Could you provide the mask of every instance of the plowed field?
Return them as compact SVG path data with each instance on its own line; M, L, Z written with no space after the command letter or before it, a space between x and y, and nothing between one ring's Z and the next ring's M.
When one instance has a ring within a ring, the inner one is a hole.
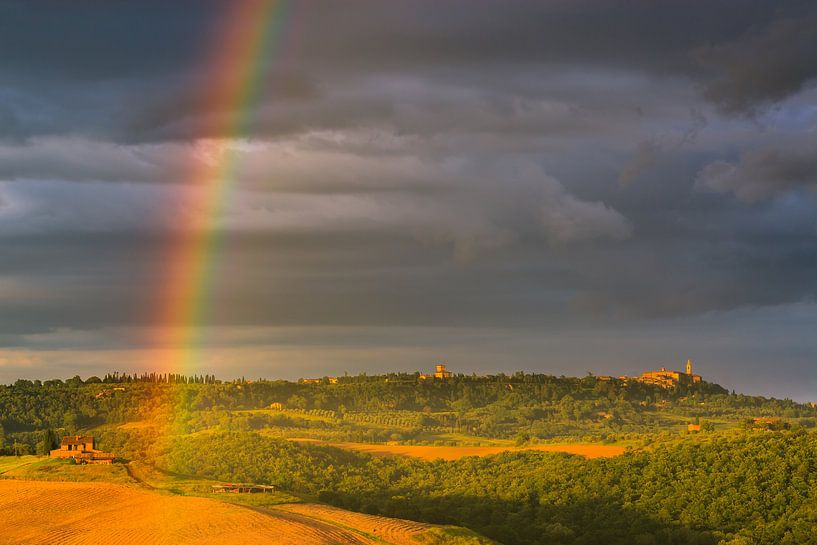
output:
M551 452L561 452L579 455L589 458L612 457L623 454L626 450L621 446L597 444L554 444L519 447L488 446L484 447L458 446L449 447L445 446L396 445L378 444L353 443L326 443L337 447L355 450L378 456L388 456L386 455L413 457L428 460L442 459L448 461L455 460L467 456L487 456L510 451L533 450Z
M300 514L335 523L348 527L358 528L393 545L417 545L417 541L413 538L434 526L414 522L358 513L328 506L312 504L287 504L276 507L275 509Z
M306 504L266 510L256 510L203 498L164 495L139 488L105 483L25 481L0 479L0 542L13 544L92 545L130 545L134 544L169 545L240 543L244 545L258 544L295 545L370 545L388 543L399 545L414 544L412 536L423 532L432 526L411 522L351 513L338 509Z

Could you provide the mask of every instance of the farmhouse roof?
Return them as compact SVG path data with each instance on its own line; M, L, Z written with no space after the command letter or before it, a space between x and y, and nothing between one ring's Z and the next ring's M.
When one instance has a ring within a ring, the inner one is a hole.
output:
M84 436L77 435L73 436L64 436L61 441L62 446L63 445L89 444L87 443L93 444L94 441L93 436Z

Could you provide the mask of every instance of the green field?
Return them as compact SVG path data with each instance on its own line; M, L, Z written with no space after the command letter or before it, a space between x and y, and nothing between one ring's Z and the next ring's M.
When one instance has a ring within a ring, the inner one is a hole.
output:
M25 456L0 456L0 475L6 474L5 473L36 462L41 459L35 456L27 455Z

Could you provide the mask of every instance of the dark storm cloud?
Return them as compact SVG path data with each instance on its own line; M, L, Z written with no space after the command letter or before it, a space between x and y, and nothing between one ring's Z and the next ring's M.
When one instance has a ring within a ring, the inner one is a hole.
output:
M772 241L761 235L737 237L731 240L711 241L693 238L686 240L647 239L624 246L603 260L605 266L603 272L590 266L598 256L584 256L572 269L580 272L583 281L571 302L579 312L616 319L637 319L644 320L683 316L693 316L715 311L732 311L740 308L771 306L817 299L817 288L812 280L817 274L817 256L813 249L814 235L802 233L781 245L779 238Z
M749 316L759 307L812 312L817 273L815 165L817 6L812 2L759 0L692 2L557 0L290 2L276 48L266 64L240 140L222 129L236 104L214 105L208 95L218 77L210 65L231 2L190 0L123 2L0 1L0 346L18 347L12 356L0 355L0 367L37 365L25 348L83 350L144 347L167 272L168 249L179 229L213 228L223 236L206 324L211 346L279 342L297 347L318 344L307 329L356 327L362 347L345 362L371 347L415 348L414 332L445 331L425 349L452 350L442 338L460 338L462 355L486 358L483 343L475 354L473 338L511 338L528 362L541 361L540 335L552 340L645 329L683 341L672 320L721 324L710 330L735 332L730 316ZM190 175L217 164L225 148L233 161L232 188L216 221L186 197L205 182ZM320 358L341 345L334 332ZM280 327L301 329L290 339L280 339ZM376 331L388 327L394 336L380 343ZM573 367L582 362L563 353Z
M270 58L265 77L267 94L260 105L308 104L321 112L294 124L284 111L266 113L259 105L252 128L259 134L278 134L317 126L342 127L391 118L399 103L370 103L370 113L361 120L361 108L351 108L337 97L338 86L359 92L372 74L413 75L432 80L468 82L473 87L502 89L509 66L534 76L549 67L599 67L686 78L703 89L705 95L727 111L748 111L793 94L817 74L815 34L817 11L812 2L736 1L654 3L645 1L608 2L595 0L547 2L497 1L481 2L477 10L471 2L293 2L287 11L278 52ZM73 3L8 1L0 3L0 95L5 97L0 129L5 139L54 134L102 135L122 141L176 139L211 135L222 112L202 110L201 101L216 74L208 74L208 61L221 45L216 42L227 4L219 2L101 2L85 0ZM331 99L336 109L319 107L327 99ZM30 116L30 106L38 103L38 115ZM525 93L512 83L508 90Z
M817 77L817 7L809 11L794 14L772 21L768 26L748 29L745 34L735 41L704 48L699 51L701 62L716 73L715 79L707 86L706 95L725 110L731 112L745 112L781 99L800 90L805 84Z
M169 3L148 0L139 2L109 2L97 0L82 0L68 4L57 0L30 2L23 0L3 0L0 5L0 62L4 68L3 76L13 81L63 81L93 84L100 81L170 75L185 63L195 63L201 55L201 34L215 31L218 15L206 7L213 7L213 2L182 1Z
M216 326L305 325L447 325L470 326L502 320L508 325L543 319L542 308L558 308L560 296L554 288L542 293L526 292L525 285L532 288L549 278L563 286L571 278L557 267L535 273L522 269L500 267L491 261L471 263L467 268L449 261L450 248L420 243L412 238L393 234L354 233L310 235L293 233L274 235L229 235L219 266L217 283L207 324ZM0 241L0 249L7 258L0 267L0 278L15 278L13 285L0 280L0 328L6 335L51 332L67 326L79 330L109 327L135 327L155 325L156 286L164 281L160 265L164 248L162 238L113 235L29 237Z

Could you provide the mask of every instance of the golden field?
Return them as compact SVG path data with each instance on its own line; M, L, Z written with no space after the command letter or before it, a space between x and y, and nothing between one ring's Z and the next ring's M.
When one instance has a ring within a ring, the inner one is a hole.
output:
M468 456L488 456L502 453L529 450L548 452L559 452L583 456L587 458L606 458L620 455L625 452L624 447L619 446L588 443L545 444L520 447L508 446L434 446L378 444L343 442L326 442L311 440L297 439L301 441L318 442L341 448L354 450L367 453L376 456L401 456L417 458L429 461L439 459L450 461L459 459Z
M3 479L0 484L0 534L3 543L19 545L49 544L54 545L215 545L224 543L294 545L416 545L420 543L445 543L445 535L457 536L461 530L350 512L316 504L289 504L266 508L253 508L200 497L171 495L133 486L100 482L76 482ZM470 535L463 540L454 538L457 543L488 544L489 540Z

